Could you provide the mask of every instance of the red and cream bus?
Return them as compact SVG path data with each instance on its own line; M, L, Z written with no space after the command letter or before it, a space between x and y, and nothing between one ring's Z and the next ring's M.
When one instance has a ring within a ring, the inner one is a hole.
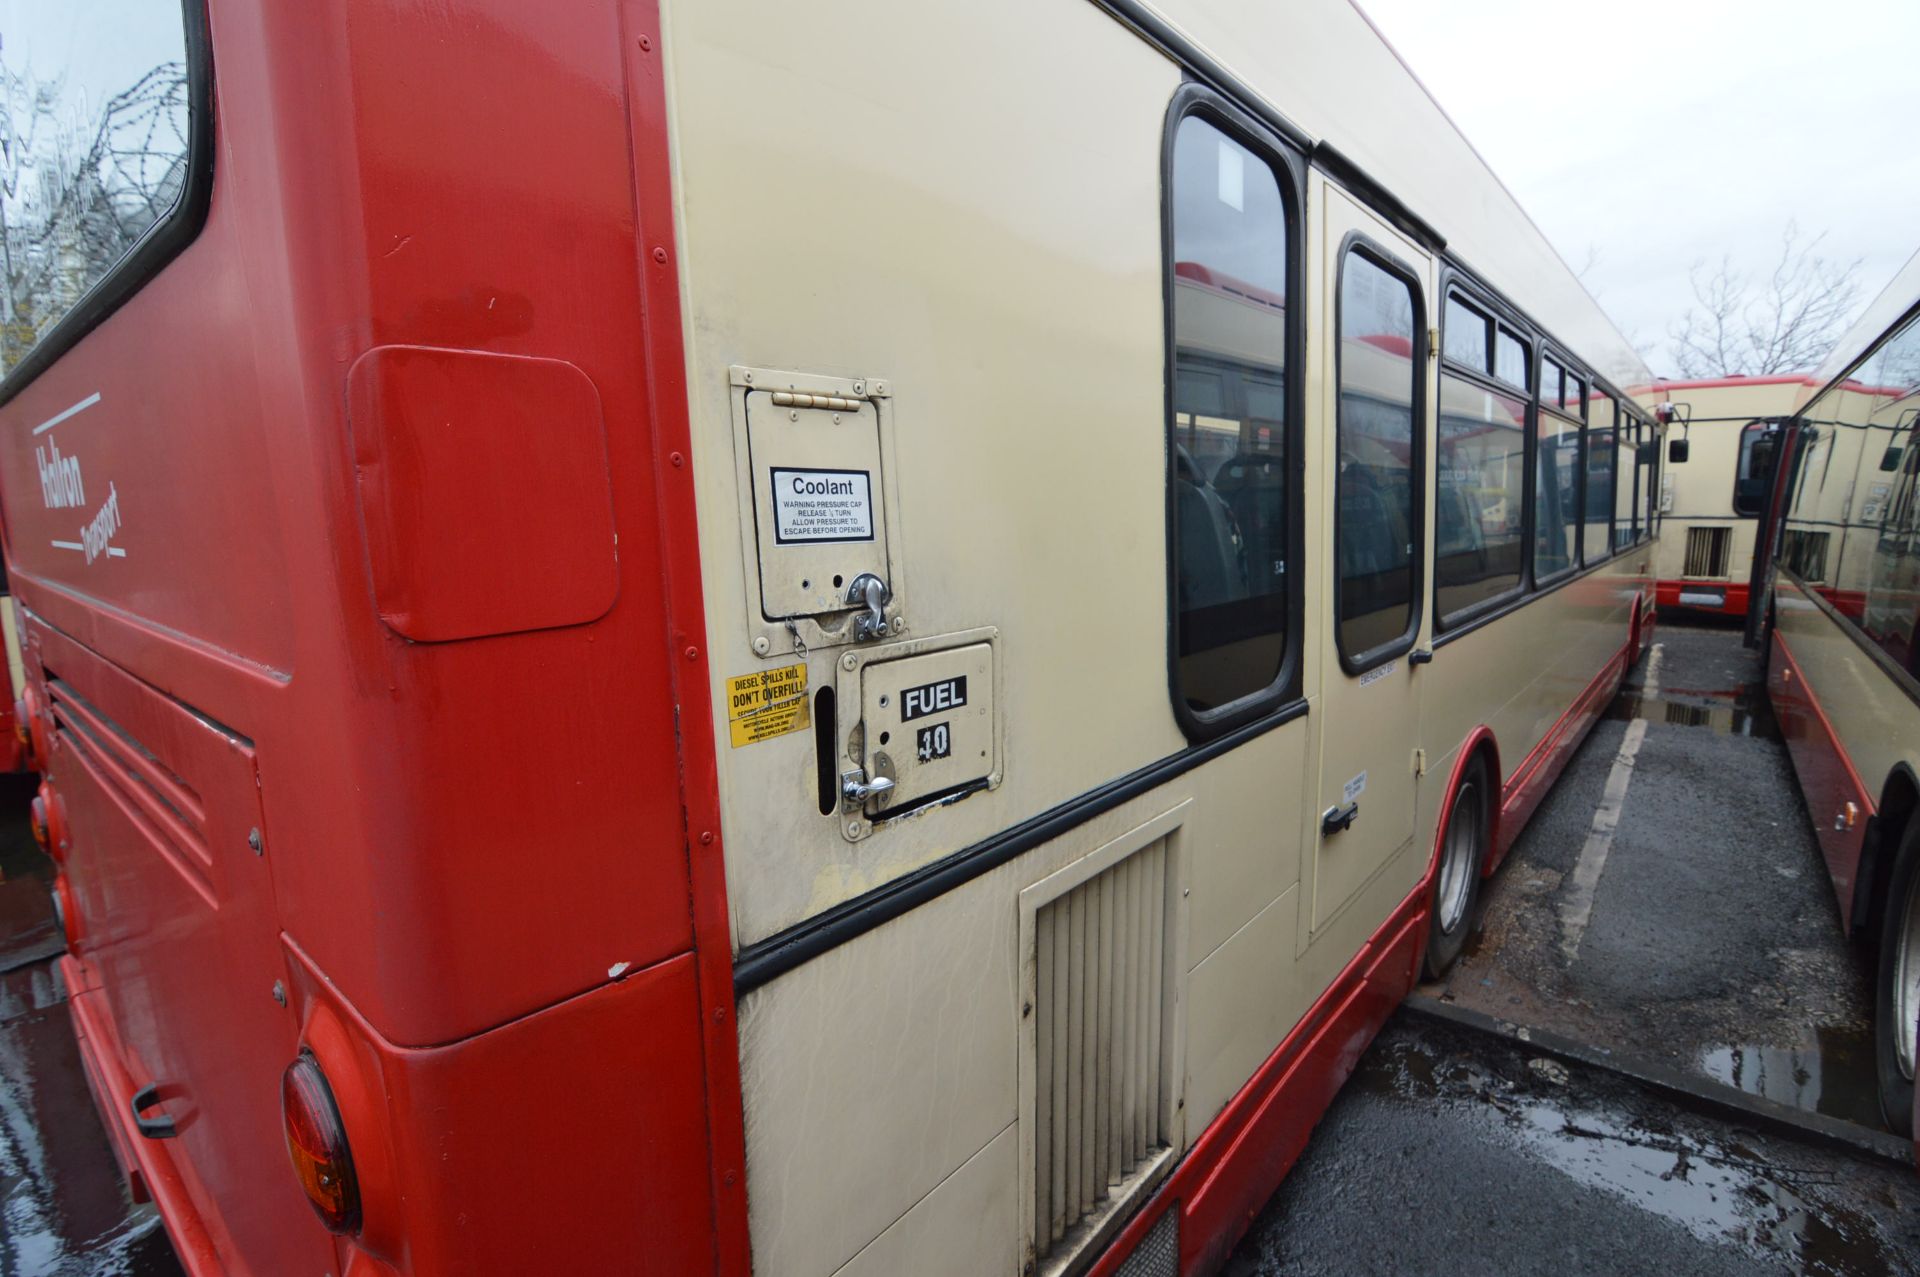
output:
M1877 1064L1883 1114L1892 1130L1914 1133L1916 1033L1920 1031L1920 758L1920 452L1914 426L1920 415L1920 256L1902 270L1841 342L1797 411L1769 514L1767 591L1756 597L1751 627L1769 636L1769 691L1837 896L1841 922L1851 936L1875 947Z
M894 4L323 0L107 0L16 9L0 55L64 120L6 215L16 320L0 395L0 492L69 951L63 967L89 1076L116 1152L193 1273L1196 1273L1216 1268L1416 975L1458 954L1478 891L1652 632L1656 429L1635 401L1647 371L1475 152L1353 6L996 0L944 12Z
M1795 375L1657 382L1641 402L1651 412L1671 403L1673 452L1683 452L1685 460L1668 459L1661 472L1658 497L1664 534L1655 561L1658 607L1744 617L1747 611L1757 524L1766 504L1782 424L1807 393L1807 377Z

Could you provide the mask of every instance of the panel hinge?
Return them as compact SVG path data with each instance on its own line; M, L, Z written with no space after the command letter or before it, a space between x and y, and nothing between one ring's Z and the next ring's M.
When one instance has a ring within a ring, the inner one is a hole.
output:
M1427 758L1425 748L1416 748L1413 752L1413 769L1416 777L1425 776L1427 768Z
M1439 355L1439 330L1435 327L1430 327L1428 333L1428 354L1430 359L1437 359Z

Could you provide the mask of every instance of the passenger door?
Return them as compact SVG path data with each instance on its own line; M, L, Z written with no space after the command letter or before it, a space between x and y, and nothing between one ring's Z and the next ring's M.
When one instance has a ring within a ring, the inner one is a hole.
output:
M1318 350L1309 354L1318 363L1324 493L1331 518L1322 518L1323 631L1317 837L1312 869L1311 931L1316 935L1406 849L1413 839L1416 805L1415 751L1421 712L1408 657L1425 639L1428 417L1432 391L1428 339L1435 267L1430 257L1336 187L1318 182L1323 194L1318 240ZM1405 862L1356 926L1366 935L1411 885Z

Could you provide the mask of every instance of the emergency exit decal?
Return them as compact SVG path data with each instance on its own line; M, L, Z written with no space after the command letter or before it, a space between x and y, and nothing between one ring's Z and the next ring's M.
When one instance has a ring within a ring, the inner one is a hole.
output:
M807 728L811 724L807 699L807 669L804 662L779 668L729 678L727 686L728 713L732 746L736 748Z

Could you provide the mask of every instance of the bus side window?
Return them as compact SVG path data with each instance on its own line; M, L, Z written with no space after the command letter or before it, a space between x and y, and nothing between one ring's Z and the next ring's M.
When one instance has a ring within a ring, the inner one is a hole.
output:
M1739 441L1737 470L1732 504L1735 514L1745 517L1755 517L1763 513L1772 475L1777 435L1767 423L1755 420L1746 424L1742 429Z
M1422 461L1417 413L1419 376L1425 362L1416 364L1418 296L1412 283L1368 250L1357 245L1347 250L1341 269L1338 310L1339 391L1337 431L1336 525L1336 616L1340 655L1351 670L1388 656L1413 636L1420 533L1419 479Z
M1173 395L1168 426L1176 693L1192 716L1207 716L1270 691L1283 672L1288 640L1289 474L1286 365L1291 316L1287 304L1291 210L1270 162L1203 117L1188 114L1174 126L1170 181Z
M1587 434L1585 476L1584 523L1582 538L1582 561L1591 564L1604 560L1613 551L1610 527L1613 512L1616 463L1616 405L1612 397L1600 396L1590 402L1591 417Z

